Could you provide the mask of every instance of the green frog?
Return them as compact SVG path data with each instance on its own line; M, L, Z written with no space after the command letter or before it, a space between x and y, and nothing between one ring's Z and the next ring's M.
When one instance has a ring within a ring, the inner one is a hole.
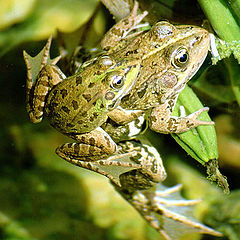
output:
M162 181L166 175L161 164L156 163L154 172L151 172L151 166L136 162L132 159L140 153L135 150L131 152L119 153L117 144L112 137L116 128L108 131L106 126L110 120L118 126L123 126L123 131L119 131L119 136L116 141L121 141L125 126L129 126L133 123L138 125L140 130L142 120L148 116L149 125L152 130L165 133L174 132L183 132L200 125L206 125L214 123L197 120L198 115L208 108L204 108L188 116L172 117L171 113L179 93L201 65L207 54L209 46L209 35L207 31L201 28L192 26L174 26L167 22L156 23L150 30L132 32L147 14L147 11L138 15L138 4L136 1L130 14L115 25L105 36L101 43L104 51L100 54L82 65L76 74L67 78L56 65L59 58L51 60L49 54L51 40L50 38L42 52L33 58L24 52L28 72L27 85L27 110L32 122L36 123L40 122L44 114L52 126L62 133L75 140L75 143L67 143L57 148L56 153L61 157L68 161L106 176L116 184L120 185L119 178L121 174L134 169L140 169L146 172L151 179L156 182ZM130 140L140 133L135 132L127 136Z

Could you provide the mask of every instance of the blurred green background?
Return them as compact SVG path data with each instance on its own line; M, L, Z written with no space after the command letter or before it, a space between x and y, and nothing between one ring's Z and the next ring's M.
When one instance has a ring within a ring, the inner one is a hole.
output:
M1 125L0 134L0 239L7 240L29 239L44 240L78 239L95 240L102 239L120 240L135 239L144 240L161 239L158 233L147 225L146 223L130 205L116 193L106 178L72 165L59 158L54 152L57 146L69 140L50 127L45 120L37 125L30 123L25 108L25 88L26 70L22 54L23 49L32 55L36 55L44 45L50 34L56 33L56 29L66 32L70 32L76 29L90 17L98 2L93 0L14 0L8 1L0 0L0 121ZM210 183L205 179L206 175L203 167L187 155L175 142L170 135L163 135L152 133L147 133L154 139L161 154L168 173L168 178L164 184L170 186L181 182L184 186L183 195L188 198L202 198L203 202L196 208L196 213L202 221L217 230L224 232L226 236L222 238L196 235L193 239L227 239L236 240L240 239L240 158L239 105L239 65L234 58L225 59L214 66L210 66L210 58L202 69L202 75L192 80L192 87L204 103L211 108L210 114L216 123L221 170L227 177L232 191L231 195L224 195L221 189ZM202 11L201 6L207 16L213 16L207 12L211 7L200 1L140 1L141 7L151 12L149 22L168 18L172 22L194 23L198 24L206 17ZM102 5L95 24L96 39L102 35L107 27L113 23L112 19L107 10ZM229 18L239 24L239 16L232 9L238 1L219 1L230 13ZM53 56L57 56L57 42L52 43Z

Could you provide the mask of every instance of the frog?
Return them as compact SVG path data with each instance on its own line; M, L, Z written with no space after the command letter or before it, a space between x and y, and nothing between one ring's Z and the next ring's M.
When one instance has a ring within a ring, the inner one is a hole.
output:
M74 164L106 176L113 182L120 185L119 175L134 169L145 169L151 179L157 182L164 180L164 174L155 174L162 171L162 167L157 164L158 168L156 172L149 174L149 164L136 163L132 158L140 152L136 151L119 153L118 149L119 145L112 138L114 131L104 130L105 125L110 120L119 126L127 126L148 115L149 126L153 130L159 132L183 132L200 125L206 125L214 123L197 120L197 116L208 108L204 108L188 116L176 118L171 117L171 113L179 93L187 82L194 74L202 63L207 53L209 45L207 31L199 27L187 26L174 26L167 22L156 23L150 30L133 32L148 12L138 13L138 4L136 0L133 9L129 15L113 26L105 36L101 43L104 52L84 63L73 76L66 77L56 65L59 58L51 60L49 54L51 42L51 37L42 51L37 57L33 58L24 51L24 56L27 67L27 111L32 122L36 123L40 122L44 114L52 126L65 135L71 138L76 142L64 144L56 149L56 153L62 158ZM128 137L134 138L137 134ZM124 140L120 137L117 141Z
M80 162L82 167L95 171L108 177L119 185L118 177L121 173L132 169L141 168L140 164L132 162L121 161L119 157L111 157L117 150L117 145L111 138L108 133L101 128L101 125L109 118L108 113L119 106L122 97L130 90L136 79L140 66L140 62L135 59L125 59L121 61L117 61L109 56L105 50L94 57L83 63L76 73L71 76L66 77L56 64L60 58L50 59L50 50L52 37L50 37L42 51L37 56L32 57L24 51L24 57L27 68L26 106L29 117L33 123L37 123L41 122L44 115L52 126L65 135L75 140L75 142L64 144L56 149L56 153L65 160L76 159ZM146 16L147 12L137 13L138 6L137 2L127 19L131 22L131 26L127 25L122 21L121 25L125 27L126 31L130 31ZM110 175L105 169L105 166L118 167L123 169L115 176ZM128 117L132 120L132 115L136 115L131 113ZM129 156L129 152L122 157ZM131 155L136 154L133 151Z
M185 132L200 125L214 125L213 121L201 121L196 118L203 112L210 109L205 107L187 116L183 107L180 108L180 117L171 116L179 94L184 88L189 81L199 69L206 57L209 49L210 39L208 31L197 26L185 25L179 25L175 26L165 21L157 22L149 31L142 33L126 42L127 47L122 47L121 51L115 51L112 55L116 58L120 59L124 57L141 58L141 66L137 80L129 92L122 98L120 107L125 110L141 110L147 117L147 122L151 130L160 133L180 133ZM119 108L108 114L110 115L119 112L116 116L120 116ZM124 119L121 115L122 122L124 125Z
M202 201L198 199L194 199L188 200L183 198L180 193L182 188L182 184L170 187L166 187L161 183L166 179L167 175L161 156L158 151L145 136L141 136L141 138L118 142L118 153L114 156L120 158L124 154L135 152L138 153L134 156L130 155L125 157L122 161L132 161L145 167L137 169L122 173L119 177L120 181L120 184L110 181L115 190L129 203L133 206L148 223L152 227L159 232L163 239L170 240L179 239L180 234L182 237L188 231L207 234L220 237L222 233L215 230L199 222L199 221L192 213L193 207ZM80 166L76 161L76 165Z

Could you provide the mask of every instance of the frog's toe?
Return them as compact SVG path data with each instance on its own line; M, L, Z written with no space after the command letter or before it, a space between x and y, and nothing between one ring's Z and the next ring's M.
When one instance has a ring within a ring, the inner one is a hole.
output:
M38 53L35 57L31 57L26 51L23 51L23 54L24 58L27 68L27 87L30 88L31 88L37 77L39 73L43 68L46 65L50 64L54 65L58 62L61 57L62 56L59 56L53 59L50 58L50 50L52 38L52 34L47 41L46 45L44 47L39 54Z
M207 107L203 107L205 108L202 108L195 112L189 115L188 118L191 119L195 127L199 126L200 125L212 125L216 124L212 121L204 121L197 119L201 113L209 111L209 108Z

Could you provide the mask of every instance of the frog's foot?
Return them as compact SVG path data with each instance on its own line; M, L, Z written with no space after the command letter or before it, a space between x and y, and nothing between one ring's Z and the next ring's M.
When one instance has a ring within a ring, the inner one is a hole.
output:
M105 35L101 42L101 46L102 48L107 50L116 45L119 41L127 36L133 30L137 28L141 27L141 25L138 25L148 13L149 12L145 11L144 12L140 14L136 13L138 12L138 2L136 1L135 0L133 8L130 14L126 17L121 20L110 29Z
M50 77L44 70L45 66L52 64L54 68L56 68L59 73L59 71L55 65L60 58L60 56L50 60L49 52L52 38L52 35L48 40L45 46L42 50L37 56L33 57L29 56L24 50L23 54L27 68L26 97L27 96L26 100L27 104L26 108L32 122L36 123L41 121L43 112L45 97L51 88L53 86L63 79L62 78L56 77L56 73L53 73ZM61 72L59 76L62 76Z
M201 113L209 110L209 108L205 107L191 114L186 116L186 115L184 107L180 107L181 113L180 117L172 116L171 117L171 112L168 112L165 108L164 110L161 106L154 109L153 110L150 117L149 125L152 130L157 132L164 133L180 133L185 132L191 129L201 125L214 125L214 121L202 121L197 119Z
M194 128L200 125L212 125L216 124L212 121L202 121L197 119L198 117L202 112L209 111L209 108L207 107L203 107L205 108L200 109L197 111L185 117L188 119L187 126L189 129Z
M193 206L199 203L202 200L187 200L182 197L179 192L181 188L181 184L171 188L167 188L159 183L155 186L147 190L139 190L129 195L126 191L121 193L121 189L117 188L121 195L129 201L151 225L154 228L160 233L164 239L168 240L179 239L187 233L194 233L196 232L209 234L215 236L222 236L222 234L204 225L197 220L193 215Z
M59 148L55 151L60 157L73 164L80 167L96 172L109 178L112 182L118 186L121 186L120 180L119 178L122 174L130 171L136 169L140 169L142 165L133 162L129 159L137 153L134 152L121 154L117 154L109 157L105 159L96 160L92 161L86 160L80 160L64 154Z

